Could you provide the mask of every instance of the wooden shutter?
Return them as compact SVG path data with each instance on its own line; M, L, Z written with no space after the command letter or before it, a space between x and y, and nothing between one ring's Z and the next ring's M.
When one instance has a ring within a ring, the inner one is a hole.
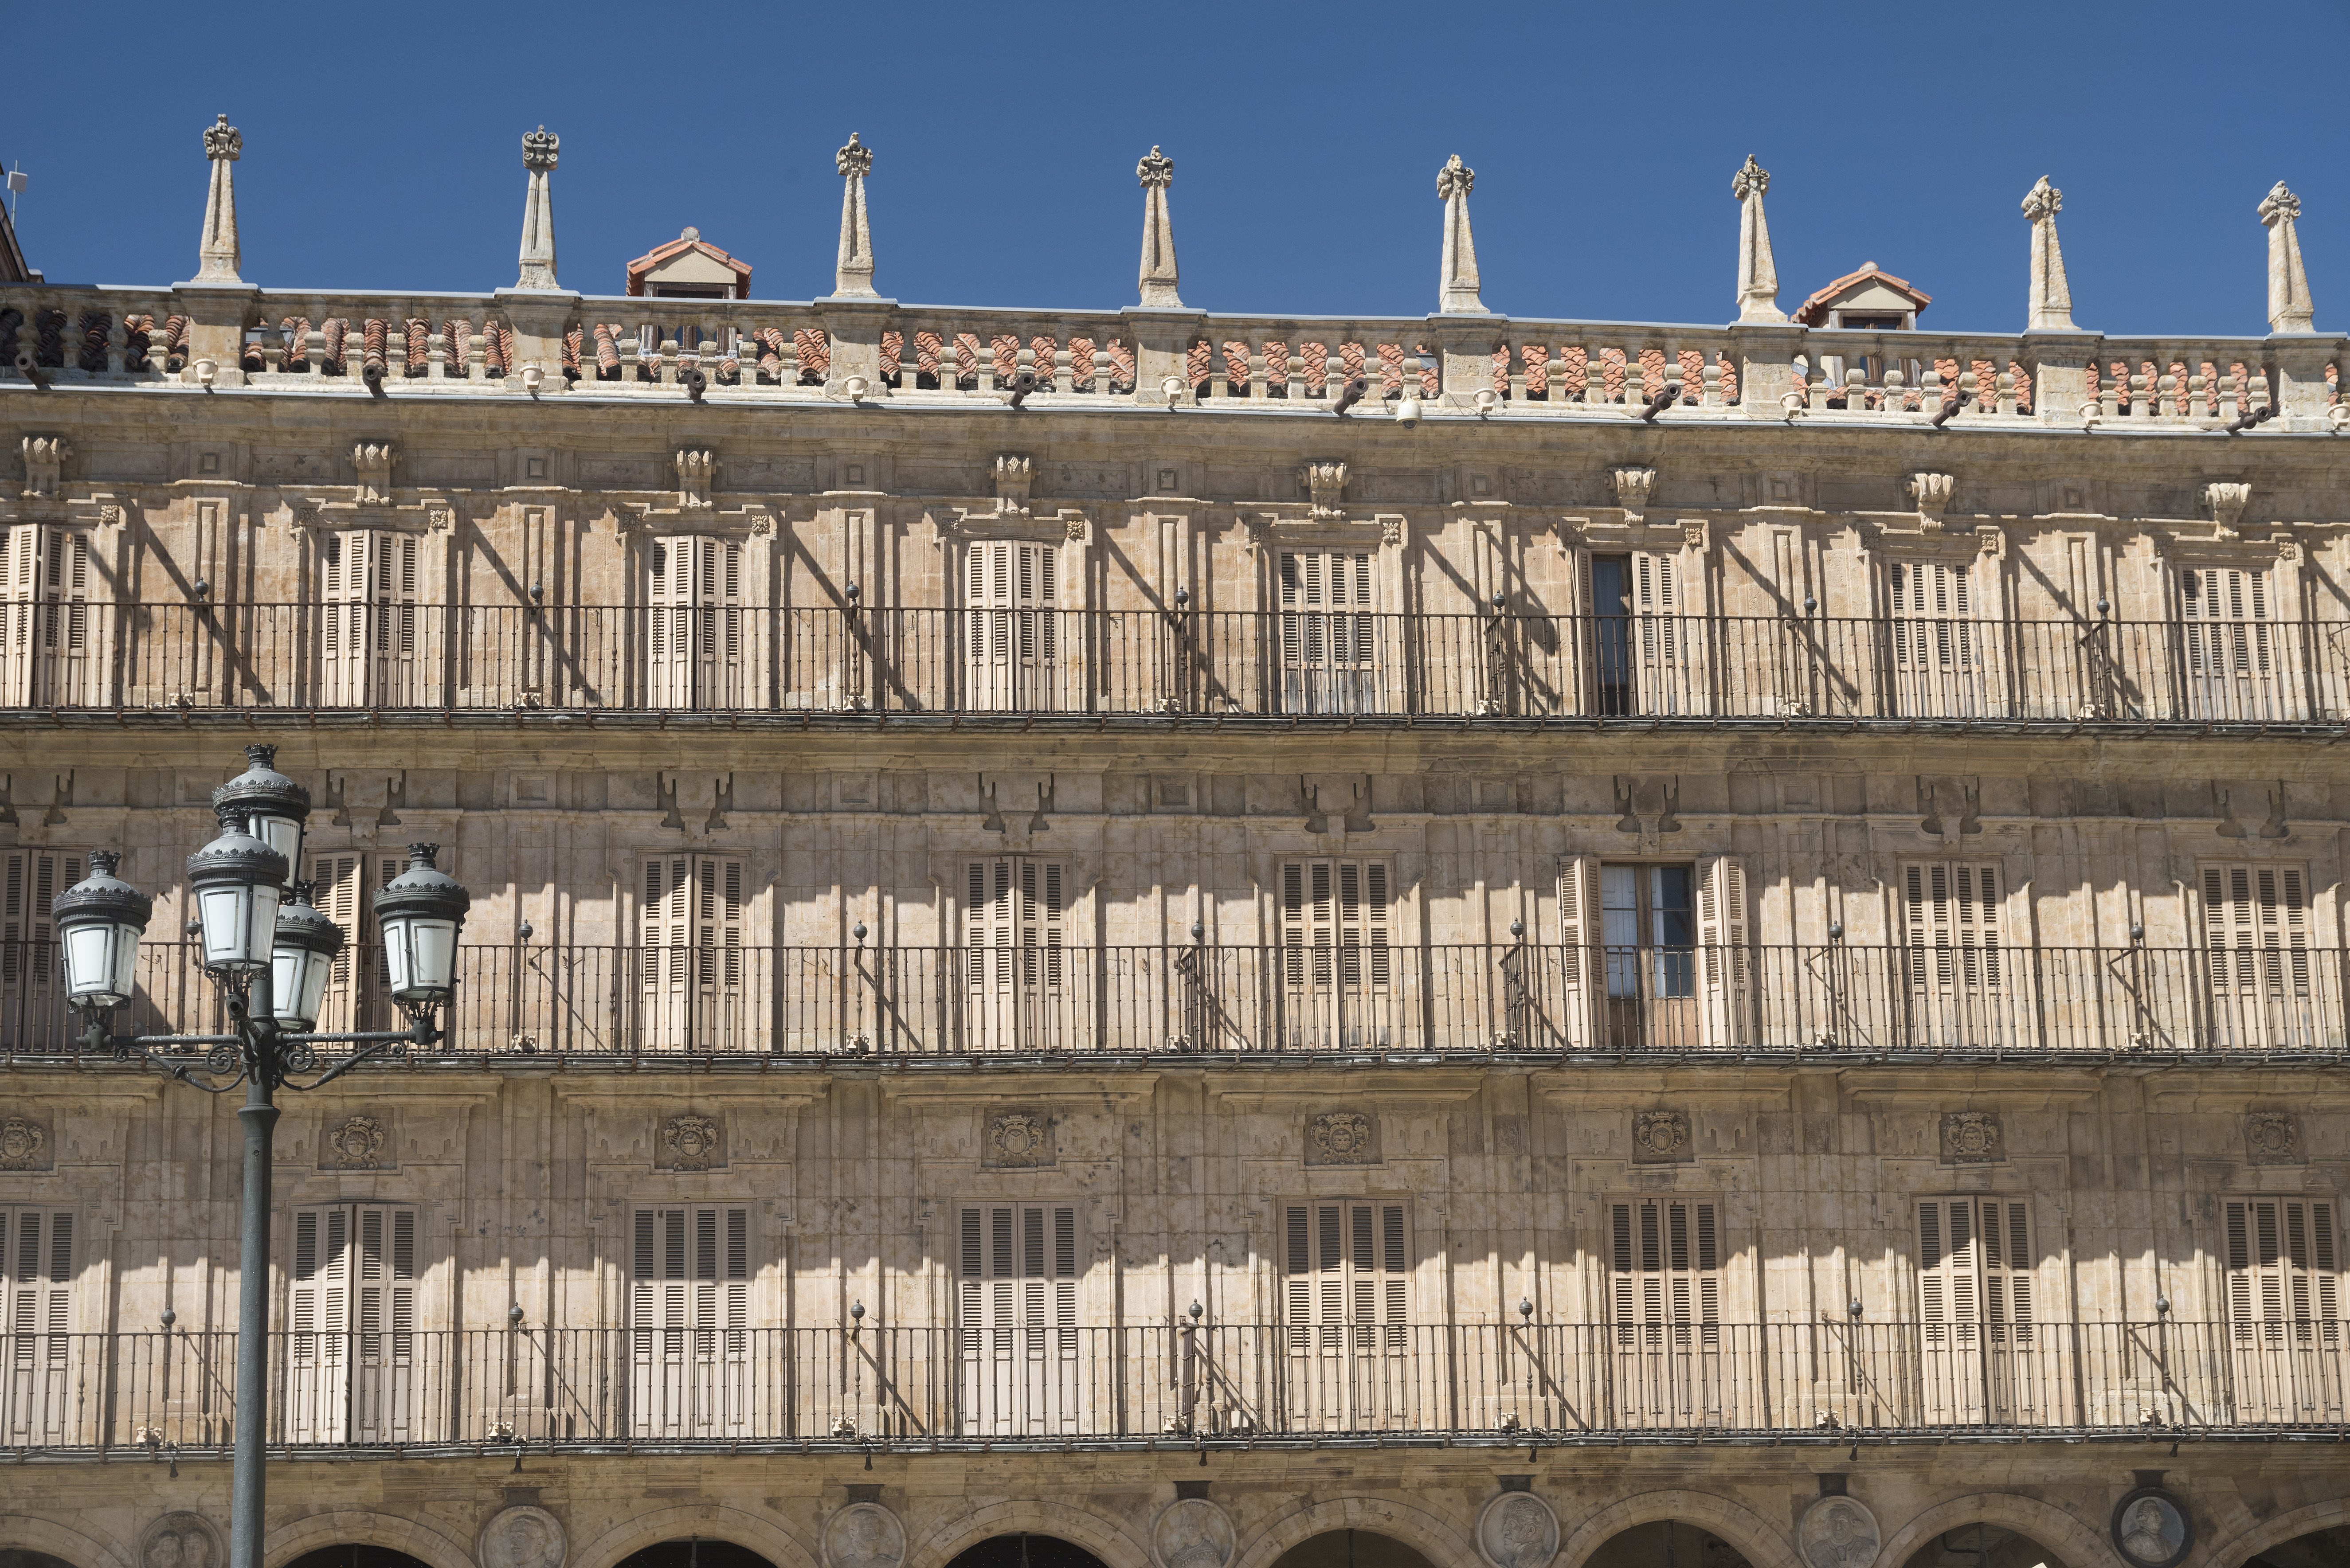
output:
M742 692L743 571L742 541L694 535L657 537L647 545L648 696L656 706L723 707L737 703Z
M8 1335L5 1361L0 1363L0 1441L26 1447L66 1442L70 1386L76 1377L70 1293L74 1271L75 1214L57 1208L0 1206L0 1329Z
M1081 1408L1077 1308L1077 1217L1075 1204L1004 1202L963 1206L958 1217L958 1334L962 1363L966 1431L1008 1434L1072 1429Z
M1362 551L1327 550L1283 550L1276 560L1284 709L1291 711L1348 712L1367 711L1375 706L1377 632L1371 554Z
M1732 856L1702 858L1697 866L1697 937L1708 1044L1713 1049L1742 1049L1750 1043L1752 1001L1746 883L1742 860Z
M2027 1343L2035 1319L2034 1256L2031 1242L2028 1199L1968 1197L1921 1199L1918 1208L1918 1254L1919 1318L1928 1345L1972 1346L1986 1331L1992 1341Z
M1046 544L1014 541L980 541L966 547L964 597L966 679L972 706L983 709L1011 710L1050 707L1057 690L1047 672L1058 663L1058 548Z
M1721 1297L1721 1246L1718 1204L1711 1200L1644 1199L1610 1204L1610 1305L1618 1345L1703 1343L1709 1349L1718 1344Z
M2339 1342L2342 1307L2336 1257L2334 1204L2324 1199L2262 1197L2225 1200L2227 1308L2234 1339L2241 1343L2320 1339L2329 1345Z
M2309 992L2308 919L2304 867L2296 864L2238 863L2203 867L2205 924L2214 986L2222 993L2306 996Z
M741 1424L746 1413L743 1373L748 1359L750 1273L747 1207L716 1205L640 1208L634 1212L629 1304L632 1359L630 1418L633 1430L648 1434L707 1436Z
M673 854L650 857L643 863L639 914L644 1022L648 1044L656 1048L725 1048L739 1043L746 971L744 920L746 881L743 860L732 857Z
M1409 1321L1410 1273L1405 1206L1400 1202L1353 1199L1321 1199L1284 1206L1284 1307L1294 1347L1307 1344L1305 1329L1319 1326L1403 1325Z
M1282 1036L1294 1048L1377 1046L1390 1035L1395 982L1389 868L1381 861L1315 858L1281 864L1278 919L1282 940L1286 1016Z
M1605 1035L1599 1021L1606 963L1599 951L1599 862L1596 857L1565 857L1560 860L1559 881L1558 1027L1568 1047L1585 1047L1597 1044Z
M30 1040L47 1023L40 1006L63 981L55 954L51 904L56 896L83 878L84 855L80 851L48 849L11 849L0 853L0 987L15 993L17 1015L8 1021Z
M2189 718L2249 720L2275 716L2278 662L2269 582L2265 569L2192 568L2178 573L2178 607Z
M1976 639L1970 563L1931 561L1891 563L1888 568L1897 711L1908 715L1965 716L1977 712L1981 700L1981 659Z
M2000 869L1993 864L1936 861L1905 863L1901 872L1902 915L1911 990L1972 992L1997 989L2001 983L2000 926Z
M1059 1035L1068 1027L1060 1005L1066 992L1065 940L1066 873L1063 863L1020 857L1000 857L966 862L963 916L966 945L964 985L972 1000L963 1025L976 1048L1035 1048Z

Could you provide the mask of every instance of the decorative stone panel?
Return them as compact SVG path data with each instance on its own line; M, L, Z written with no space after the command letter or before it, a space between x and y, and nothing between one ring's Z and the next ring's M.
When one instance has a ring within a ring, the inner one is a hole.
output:
M655 1147L655 1168L676 1171L695 1172L722 1168L727 1164L723 1122L719 1117L693 1113L681 1113L665 1117L660 1124Z
M1364 1166L1380 1163L1378 1121L1375 1116L1357 1110L1337 1110L1315 1114L1307 1118L1305 1127L1305 1165L1309 1166Z
M2249 1113L2244 1118L2244 1134L2248 1160L2253 1165L2299 1165L2306 1162L2297 1117L2288 1113L2264 1111Z
M1637 1163L1675 1163L1694 1160L1694 1151L1687 1113L1678 1109L1636 1110L1632 1119L1633 1160Z
M47 1124L21 1115L11 1115L0 1119L0 1172L30 1172L53 1170L55 1166L54 1141Z
M991 1112L983 1121L981 1155L983 1168L1000 1169L1027 1169L1051 1168L1056 1161L1053 1118L1031 1108Z
M1940 1158L1945 1164L1979 1164L2004 1162L2006 1156L2002 1125L1997 1113L1977 1111L1944 1113L1940 1120Z
M334 1113L322 1119L317 1144L317 1168L322 1170L371 1171L397 1168L397 1147L391 1117L380 1110L364 1113Z

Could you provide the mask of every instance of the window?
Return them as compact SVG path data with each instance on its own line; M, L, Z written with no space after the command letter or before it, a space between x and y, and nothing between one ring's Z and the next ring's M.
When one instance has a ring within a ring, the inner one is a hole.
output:
M2272 625L2270 585L2264 569L2208 568L2183 569L2178 576L2180 632L2180 670L2186 718L2206 720L2262 720L2287 716L2281 710L2279 643Z
M419 1391L416 1311L418 1217L413 1208L359 1203L296 1209L290 1278L286 1423L293 1440L307 1442L396 1442L407 1440Z
M1279 628L1283 711L1293 713L1362 713L1382 711L1378 626L1373 590L1372 556L1367 552L1337 550L1283 550L1277 555Z
M747 1207L678 1206L637 1209L634 1217L629 1312L631 1336L630 1428L639 1436L713 1437L740 1428L746 1416L749 1354L749 1222Z
M1291 1422L1321 1430L1358 1430L1406 1425L1410 1421L1409 1255L1406 1208L1401 1201L1325 1199L1283 1206L1284 1336L1288 1366L1285 1390Z
M1607 1048L1736 1049L1751 1037L1752 994L1742 862L1732 857L1711 857L1682 864L1619 863L1578 857L1563 861L1560 880L1561 939L1558 976L1560 1029L1569 1044L1604 1044Z
M1665 1427L1722 1424L1721 1244L1718 1205L1710 1199L1644 1199L1609 1204L1609 1305L1619 1407L1627 1425Z
M1356 1048L1386 1044L1393 1035L1396 974L1390 944L1389 870L1383 861L1318 858L1286 862L1281 866L1279 924L1281 933L1285 1046L1294 1049Z
M2227 1199L2223 1205L2227 1312L2235 1420L2250 1422L2340 1421L2345 1366L2334 1203L2320 1199L2252 1197Z
M962 1206L959 1212L958 1326L964 1372L965 1432L1004 1437L1076 1429L1083 1392L1077 1314L1077 1215L1075 1204L1002 1202Z
M0 705L14 707L80 704L93 700L88 684L96 676L88 659L92 636L90 603L94 583L89 536L82 531L24 524L8 531L5 558L0 558L0 589L5 589L8 622L0 636Z
M1048 711L1076 705L1063 701L1058 674L1059 631L1056 547L1042 543L993 541L970 544L965 554L965 670L968 707L983 711Z
M73 1277L75 1214L68 1209L0 1206L0 1327L6 1334L6 1355L0 1362L0 1441L22 1447L67 1441L68 1397L74 1379L70 1291Z
M678 535L654 539L648 547L648 634L646 639L648 701L656 708L727 708L743 706L744 699L743 545L740 541L700 535Z
M2319 1023L2313 1011L2305 869L2301 864L2257 863L2209 864L2201 867L2204 930L2211 999L2213 1044L2229 1048L2311 1048L2317 1044Z
M63 973L55 949L51 909L53 898L82 878L86 858L80 851L25 848L0 850L0 1033L16 1049L46 1048L72 1033L65 1008Z
M1972 559L1948 561L1895 562L1888 568L1892 676L1890 711L1903 716L1975 717L1989 711L1990 689L1984 659L1990 643L1977 625Z
M1683 617L1677 558L1668 554L1634 552L1619 556L1594 556L1588 560L1586 613L1591 619L1593 688L1589 711L1604 717L1702 711L1704 684L1695 667L1700 643Z
M343 930L347 945L331 965L317 1026L323 1032L393 1028L402 1023L390 1001L389 971L373 916L372 895L408 868L407 857L353 849L316 855L312 861L313 905Z
M971 1003L965 1020L971 1048L985 1050L1035 1050L1073 1036L1077 1023L1069 969L1073 957L1064 948L1066 869L1062 863L1023 857L1004 857L967 862L964 885L965 989Z
M1924 1358L1922 1396L1929 1423L2018 1420L2042 1407L2054 1392L2041 1386L2034 1308L2036 1256L2032 1246L2028 1199L1989 1196L1921 1199L1918 1210L1918 1313Z
M370 708L415 706L427 701L420 661L420 536L371 530L329 532L319 535L321 701L326 706Z
M744 867L741 858L717 856L661 856L644 861L641 900L643 1031L648 1049L711 1051L744 1049L753 1024L746 978Z

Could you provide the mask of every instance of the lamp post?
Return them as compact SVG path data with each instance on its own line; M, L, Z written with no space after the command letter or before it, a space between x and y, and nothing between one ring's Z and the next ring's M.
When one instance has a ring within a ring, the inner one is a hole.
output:
M246 772L213 792L222 834L187 859L187 878L197 912L205 971L224 991L232 1033L112 1037L105 1016L133 996L136 947L152 914L151 898L115 876L119 853L94 852L92 875L54 899L69 1002L85 1016L82 1047L156 1063L179 1080L217 1095L244 1085L245 1160L242 1210L230 1568L261 1568L268 1392L266 1347L276 1091L316 1089L373 1056L440 1039L432 1013L453 990L456 940L471 901L466 889L432 866L438 846L412 844L411 868L376 893L373 908L386 947L393 999L411 1019L406 1031L313 1033L330 966L344 947L345 933L308 903L307 888L291 883L311 802L307 789L273 769L275 746L255 745ZM351 1044L351 1054L306 1083L296 1077L317 1071L320 1044ZM157 1053L182 1054L207 1047L201 1060L172 1060Z

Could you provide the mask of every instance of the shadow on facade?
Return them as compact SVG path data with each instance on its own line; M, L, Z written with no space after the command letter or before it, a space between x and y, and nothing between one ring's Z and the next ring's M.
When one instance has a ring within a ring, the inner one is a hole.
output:
M1082 1547L1054 1536L1021 1533L995 1536L972 1545L953 1559L947 1568L1107 1568L1100 1559Z
M750 1549L726 1541L694 1538L660 1542L643 1548L622 1560L615 1568L775 1568L768 1559Z
M1948 1531L1926 1543L1909 1557L1904 1568L2070 1568L2064 1559L2021 1532L1994 1524L1980 1523Z
M1658 1521L1632 1527L1609 1539L1588 1558L1583 1568L1752 1568L1741 1550L1698 1526L1675 1521Z
M1411 1546L1386 1535L1367 1531L1340 1530L1314 1536L1292 1548L1274 1562L1274 1568L1434 1568L1426 1557Z

